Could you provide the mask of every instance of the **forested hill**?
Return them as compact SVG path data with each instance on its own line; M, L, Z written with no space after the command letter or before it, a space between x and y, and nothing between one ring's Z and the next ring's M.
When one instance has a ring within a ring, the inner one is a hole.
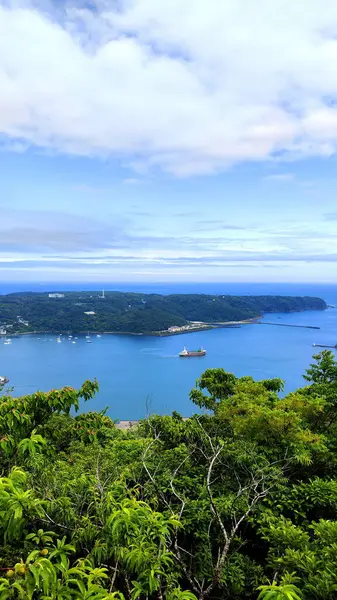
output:
M264 313L283 312L293 312L309 310L322 310L327 307L323 299L311 297L260 296L219 296L192 294L167 295L114 292L106 292L104 299L96 292L65 292L52 297L47 293L29 293L25 292L0 296L0 326L4 326L10 331L27 332L31 331L72 332L99 331L129 333L148 333L166 330L172 326L183 326L192 321L197 321L213 323L227 321L237 321L259 316Z

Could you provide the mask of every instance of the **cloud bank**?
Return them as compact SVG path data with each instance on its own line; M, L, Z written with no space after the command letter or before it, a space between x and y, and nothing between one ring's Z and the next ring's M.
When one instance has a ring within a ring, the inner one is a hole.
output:
M135 268L142 266L210 268L242 263L246 265L253 263L337 263L337 241L333 225L326 224L325 230L319 231L304 223L296 224L287 223L283 229L278 221L271 227L241 227L214 221L199 221L198 237L182 230L165 234L155 231L141 231L136 221L116 217L110 224L101 220L73 214L44 210L24 210L2 209L0 245L0 267L7 265L13 268L38 265L52 268L64 265L65 269L73 268L116 265Z
M6 148L21 152L31 146L72 155L116 157L139 173L154 168L178 176L218 172L240 162L266 160L276 157L293 160L310 156L330 156L336 152L337 142L337 3L314 0L260 0L258 4L242 0L122 0L116 2L82 2L0 0L0 142Z

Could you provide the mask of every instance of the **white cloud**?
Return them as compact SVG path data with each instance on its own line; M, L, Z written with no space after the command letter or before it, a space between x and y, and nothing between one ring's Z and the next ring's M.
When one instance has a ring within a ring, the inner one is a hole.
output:
M144 180L137 178L127 178L123 180L123 184L126 185L139 185L144 183Z
M85 184L77 184L72 186L71 185L71 189L75 191L87 193L92 194L98 194L102 193L106 191L104 188L96 186L92 186Z
M294 180L295 176L293 173L284 173L280 174L273 174L265 177L264 179L271 181L275 181L286 182Z
M65 12L57 10L58 2L36 1L6 1L7 9L0 2L0 131L7 139L5 146L22 148L27 143L65 153L92 156L114 156L131 164L140 172L150 168L158 168L179 176L218 171L240 161L268 159L276 153L295 159L313 155L330 156L337 149L337 109L333 106L337 96L337 3L312 0L260 0L259 4L241 0L120 0L118 12L112 11L110 2L99 0L96 12L80 7L80 1L68 2Z

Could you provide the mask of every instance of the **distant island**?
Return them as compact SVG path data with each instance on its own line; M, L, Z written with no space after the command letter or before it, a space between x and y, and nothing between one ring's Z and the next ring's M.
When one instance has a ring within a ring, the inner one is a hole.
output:
M78 333L97 332L158 335L171 335L208 328L230 326L256 319L265 313L286 313L310 310L323 310L328 307L323 299L312 297L208 295L198 294L178 294L166 295L116 292L89 292L16 293L0 296L0 334L53 332L54 333Z

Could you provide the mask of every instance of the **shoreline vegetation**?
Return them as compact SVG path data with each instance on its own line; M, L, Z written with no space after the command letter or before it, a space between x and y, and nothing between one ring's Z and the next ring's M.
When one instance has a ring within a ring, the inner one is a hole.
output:
M126 331L125 332L115 331L95 331L93 332L89 330L89 332L94 334L98 333L104 335L125 335L151 337L166 337L208 330L224 328L239 328L243 325L256 324L260 324L260 319L264 317L254 317L254 318L238 321L230 321L216 324L208 323L189 324L185 326L175 328L174 331L167 330L147 332L145 333L138 333ZM30 335L56 335L55 331L46 330L40 331L27 331L15 332L10 336L15 337ZM59 335L67 335L73 333L73 331L59 331ZM79 335L86 335L88 331L75 332ZM0 338L5 337L9 334L0 333Z
M192 294L179 294L169 295L110 292L100 295L95 292L69 292L29 293L25 292L0 296L0 334L9 335L33 333L40 334L76 334L99 333L133 335L167 336L224 327L239 327L245 324L258 323L264 313L290 313L311 310L324 310L328 307L323 299L311 297L263 296L239 296Z

